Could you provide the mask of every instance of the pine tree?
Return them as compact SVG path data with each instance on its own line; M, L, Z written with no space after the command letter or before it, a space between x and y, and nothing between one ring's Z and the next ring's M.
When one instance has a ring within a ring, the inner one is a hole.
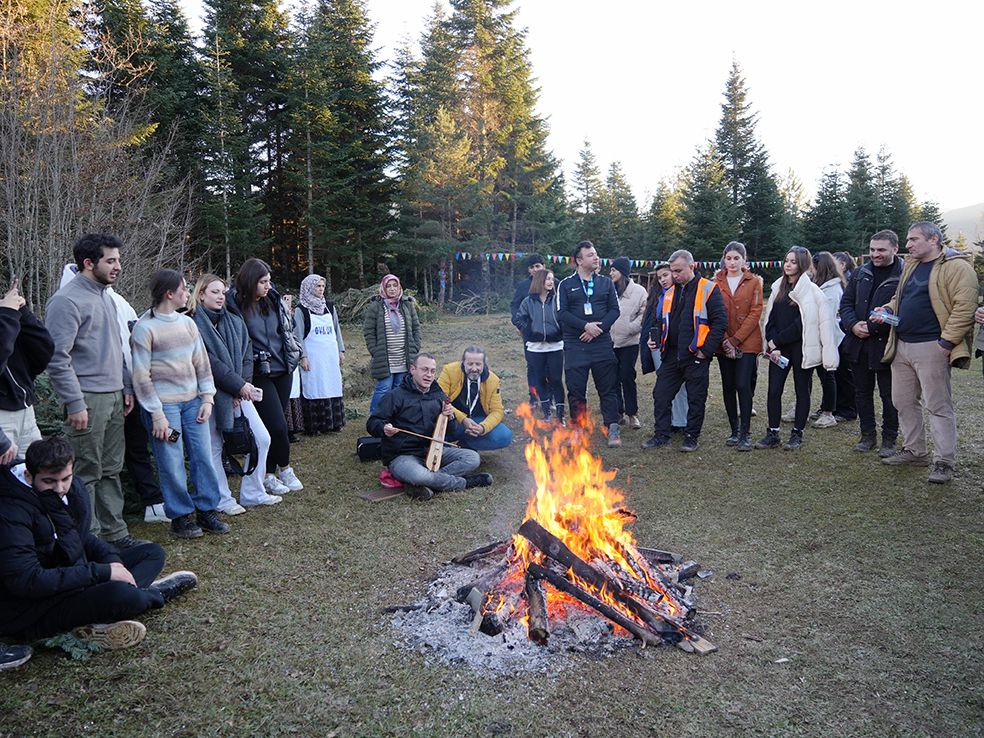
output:
M598 213L602 227L600 242L608 253L631 254L637 253L641 239L641 221L636 200L622 170L620 162L613 162L610 166L599 204Z
M732 204L740 210L741 232L734 236L744 242L751 256L779 255L784 248L782 240L786 218L778 185L772 173L767 152L754 133L758 115L750 107L745 79L737 62L733 62L725 88L721 119L715 137L718 154L724 169Z
M726 244L740 232L740 210L731 201L731 189L725 169L720 159L715 145L709 142L705 147L699 150L686 171L683 190L681 196L681 231L680 246L690 251L696 259L701 260L717 258Z
M678 181L672 184L664 180L659 185L653 197L645 218L645 244L640 250L640 255L644 258L664 259L679 247L682 228L681 215L682 183Z
M820 182L815 200L805 215L803 229L806 244L812 251L827 250L831 251L850 250L855 231L852 215L846 199L846 187L842 173L836 167L825 172Z
M859 147L855 152L848 175L846 198L853 222L851 237L845 245L849 251L864 249L873 233L882 228L886 220L872 168L870 158L864 148Z
M782 235L780 241L781 247L780 251L784 251L791 245L803 242L803 217L807 204L802 184L794 172L789 170L780 185L780 195L783 201L783 218Z
M579 152L579 158L573 174L573 184L575 195L573 203L576 224L584 238L597 238L601 227L598 211L603 188L600 176L600 170L589 141L585 140L584 145Z
M912 216L915 205L911 185L906 177L897 173L886 148L882 147L878 152L874 174L874 183L883 216L883 222L879 224L879 228L889 228L897 234L902 234L912 221Z
M372 52L372 31L361 0L318 0L304 29L291 104L295 131L293 181L303 181L306 194L302 220L307 230L308 253L318 262L307 267L324 272L330 267L355 277L362 287L367 282L365 265L374 263L394 225L391 213L395 192L386 171L391 162L389 121L383 89L373 76L380 66Z
M934 223L940 228L944 237L945 244L949 244L950 240L947 233L947 226L943 219L943 213L938 204L932 201L925 201L919 205L914 216L914 222L918 222L922 221ZM902 233L900 231L900 240L904 240L905 234L908 230L908 224Z

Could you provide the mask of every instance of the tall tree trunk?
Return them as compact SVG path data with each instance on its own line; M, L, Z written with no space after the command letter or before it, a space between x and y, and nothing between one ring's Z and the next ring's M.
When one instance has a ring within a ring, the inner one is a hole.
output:
M446 260L442 259L439 265L439 280L438 303L439 308L442 312L444 310L446 294L447 264Z

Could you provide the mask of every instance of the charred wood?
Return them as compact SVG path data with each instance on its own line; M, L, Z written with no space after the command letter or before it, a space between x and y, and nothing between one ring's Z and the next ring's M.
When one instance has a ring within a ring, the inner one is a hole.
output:
M637 547L638 552L648 561L652 564L680 564L683 560L683 556L679 554L652 548L642 547Z
M569 581L565 578L547 568L534 563L529 565L527 572L528 576L539 579L546 579L554 588L571 596L588 606L594 609L613 622L622 627L644 643L648 645L660 645L665 641L662 637L630 619L616 609L608 605Z
M453 558L450 562L461 565L469 565L475 561L494 555L504 554L511 543L508 539L503 541L496 541Z
M539 579L532 576L527 572L525 580L524 591L527 603L528 623L528 630L529 638L536 643L542 645L546 644L549 637L549 623L547 611L546 598L542 583Z

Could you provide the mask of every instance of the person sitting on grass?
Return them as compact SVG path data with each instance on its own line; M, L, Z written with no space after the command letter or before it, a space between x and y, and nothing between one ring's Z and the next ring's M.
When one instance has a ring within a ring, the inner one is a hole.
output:
M477 346L469 346L463 353L461 362L450 362L443 367L437 383L451 401L457 425L453 439L462 446L481 452L504 448L512 444L513 436L511 430L502 422L505 415L500 389L500 378L488 368L485 349Z
M197 576L184 570L155 581L165 562L165 551L159 544L149 542L118 550L90 533L91 516L89 494L83 482L72 474L76 455L71 444L62 436L32 442L22 463L0 466L0 636L34 641L73 630L76 636L110 650L136 645L144 639L145 625L131 619L151 609L156 609L197 586Z
M471 449L445 446L439 471L431 472L425 464L437 421L442 412L447 418L446 438L453 438L456 430L455 412L446 394L435 382L437 370L436 358L430 353L420 353L410 364L409 373L398 386L384 396L375 412L368 419L366 426L369 433L382 439L381 447L382 461L395 478L405 483L405 491L411 497L424 500L431 499L435 492L491 485L492 475L485 473L469 474L481 464L479 454Z

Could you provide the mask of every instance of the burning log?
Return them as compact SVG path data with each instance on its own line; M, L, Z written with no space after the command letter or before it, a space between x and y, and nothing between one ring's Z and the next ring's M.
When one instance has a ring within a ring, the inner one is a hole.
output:
M534 578L545 579L554 587L560 591L573 597L588 606L596 610L610 620L623 628L647 645L660 645L664 642L662 637L635 622L617 610L575 585L559 574L532 562L528 567L527 574Z
M492 636L500 634L504 628L502 621L495 612L486 612L484 605L490 596L477 589L472 587L464 601L470 606L474 614L474 618L470 630L473 634L479 631L487 635Z
M664 564L678 564L683 561L683 556L678 554L657 549L642 547L637 547L637 551L651 564L657 565Z
M574 553L559 539L534 520L528 519L520 526L519 533L547 556L569 569L579 579L600 591L606 589L610 591L613 598L642 620L646 621L650 616L660 618L669 622L674 628L682 628L682 624L673 616L662 613L656 613L633 597L623 591L622 585L586 563ZM684 620L691 612L674 599L672 603L675 608L680 610Z
M541 581L527 572L525 579L524 592L527 601L528 627L529 638L540 645L546 645L549 635L549 624L546 601L546 596Z

